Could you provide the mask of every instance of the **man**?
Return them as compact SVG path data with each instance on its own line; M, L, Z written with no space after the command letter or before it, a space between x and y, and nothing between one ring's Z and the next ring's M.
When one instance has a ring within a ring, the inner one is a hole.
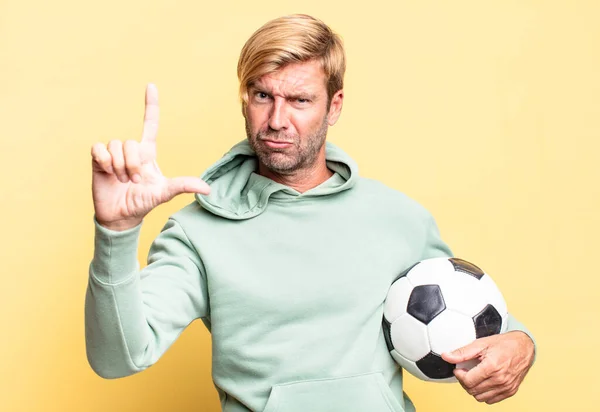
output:
M154 364L189 323L199 318L210 328L213 345L213 377L224 411L414 411L414 407L402 390L402 373L388 352L381 328L383 302L390 284L400 272L418 260L452 254L440 238L434 221L427 211L406 196L375 181L359 177L356 164L342 150L326 142L327 127L335 125L342 111L345 61L341 40L324 23L303 14L274 19L253 34L242 50L237 70L247 137L204 173L203 180L192 177L166 179L155 162L158 119L157 89L152 85L147 88L144 127L141 141L99 143L92 147L96 240L86 300L86 338L89 363L98 374L109 379L133 374ZM534 346L522 325L509 316L509 333L485 338L443 357L452 364L477 357L482 362L470 371L456 370L456 376L468 392L479 400L494 403L514 394L532 363ZM136 255L138 234L145 214L180 193L196 193L196 200L172 216L150 249L147 267L139 271Z

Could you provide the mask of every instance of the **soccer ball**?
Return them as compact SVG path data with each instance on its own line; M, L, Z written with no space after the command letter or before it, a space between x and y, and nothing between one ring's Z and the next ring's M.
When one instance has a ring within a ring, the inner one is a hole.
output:
M475 339L505 332L507 328L507 308L503 296L490 276L473 264L459 258L433 258L418 262L400 274L390 287L384 305L383 330L388 349L396 362L413 375L425 381L446 382L457 382L452 372L456 367L468 369L474 366L473 362L455 365L444 361L440 355L444 352L449 352L473 342Z

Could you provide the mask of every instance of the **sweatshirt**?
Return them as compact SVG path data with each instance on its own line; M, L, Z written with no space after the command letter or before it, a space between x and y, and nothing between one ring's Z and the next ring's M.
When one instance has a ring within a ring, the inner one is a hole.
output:
M236 145L201 176L211 187L211 195L196 195L195 201L172 215L150 247L147 264L142 270L136 258L140 226L121 232L111 231L95 223L95 252L90 266L85 308L86 355L93 370L105 379L132 375L153 365L193 320L201 319L212 334L212 376L224 412L262 411L267 412L385 412L415 411L414 406L403 390L402 371L388 352L382 328L383 305L390 285L403 270L422 259L453 255L441 239L433 217L415 201L375 180L359 177L356 163L337 146L326 142L326 162L333 176L315 188L302 193L258 174L258 160L246 140ZM510 314L507 329L528 331Z

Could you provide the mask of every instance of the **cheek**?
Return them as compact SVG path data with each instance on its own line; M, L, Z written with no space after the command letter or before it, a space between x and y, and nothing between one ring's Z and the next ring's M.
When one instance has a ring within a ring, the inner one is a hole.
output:
M255 134L259 131L264 129L264 126L268 118L262 112L257 110L247 109L246 114L246 121L252 133Z
M315 111L306 112L299 113L292 119L292 123L297 131L301 136L305 136L313 133L320 129L323 119L323 114Z

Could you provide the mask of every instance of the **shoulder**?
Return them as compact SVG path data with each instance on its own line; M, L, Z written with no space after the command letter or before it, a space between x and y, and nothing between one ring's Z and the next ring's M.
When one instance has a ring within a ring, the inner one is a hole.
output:
M386 211L386 213L399 214L421 220L430 220L432 217L428 210L418 202L404 193L396 189L390 187L378 180L361 177L357 182L355 186L356 194L366 201L372 207L374 211Z
M199 225L203 225L207 223L212 219L217 218L205 209L196 201L196 199L174 213L168 219L175 222L184 228L193 227Z

